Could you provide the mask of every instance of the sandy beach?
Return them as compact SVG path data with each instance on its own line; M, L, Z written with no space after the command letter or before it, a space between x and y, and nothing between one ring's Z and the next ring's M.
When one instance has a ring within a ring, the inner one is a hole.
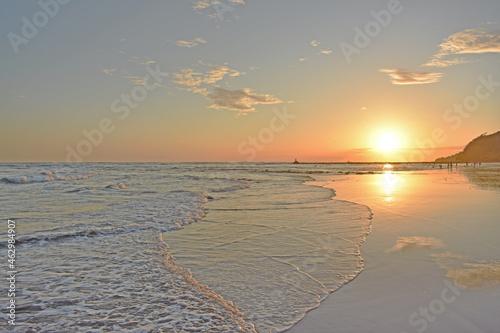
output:
M497 186L497 180L491 178L486 182L478 182L476 170L461 168L452 170L433 170L405 173L339 176L333 181L319 180L313 184L334 188L337 195L335 199L348 200L367 205L372 209L374 214L372 230L361 247L361 252L365 266L361 274L351 282L329 296L318 308L311 311L287 333L319 332L499 332L500 322L500 273L498 235L500 227L498 223L500 192L483 186Z
M0 332L99 332L323 333L500 332L500 1L413 0L295 1L200 0L180 1L93 1L43 0L35 1L0 1L1 53L0 126L0 234L4 271L1 297Z

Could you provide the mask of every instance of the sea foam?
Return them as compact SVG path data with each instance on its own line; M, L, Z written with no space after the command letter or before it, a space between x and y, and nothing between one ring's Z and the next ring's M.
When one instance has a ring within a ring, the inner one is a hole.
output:
M50 172L44 172L43 175L14 176L7 177L0 179L3 181L8 183L21 184L39 183L43 182L56 181L69 181L82 180L90 178L99 175L103 175L104 173L81 174L71 175L57 175Z

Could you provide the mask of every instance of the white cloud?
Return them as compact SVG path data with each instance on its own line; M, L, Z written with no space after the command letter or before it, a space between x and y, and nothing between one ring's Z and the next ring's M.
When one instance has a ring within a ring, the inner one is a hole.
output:
M143 65L147 65L154 64L156 63L156 61L149 57L144 57L144 60L139 64Z
M208 43L202 38L199 37L192 40L182 40L176 41L176 46L191 48L199 45L203 43Z
M223 78L226 74L230 76L231 77L236 77L241 75L244 74L236 70L231 69L226 66L221 66L213 68L206 72L204 80L205 83L214 83L218 81L223 79Z
M254 110L254 105L261 104L271 104L282 103L282 101L268 94L258 94L252 93L250 89L246 88L239 90L230 90L221 88L217 85L225 78L232 78L240 76L246 73L232 69L227 66L217 66L211 68L203 73L194 70L190 68L184 69L177 73L173 73L174 82L178 84L180 89L186 90L206 96L213 104L209 108L220 109L227 109L237 111L241 115ZM214 88L210 93L209 88Z
M192 8L198 11L203 11L211 6L213 11L206 14L210 17L220 21L224 20L224 14L230 12L235 11L235 5L242 5L246 2L242 0L196 0Z
M201 77L203 74L198 72L194 72L193 69L186 69L181 70L181 72L177 73L173 73L174 81L179 84L182 85L189 86L193 86L200 85L202 80Z
M439 45L439 51L423 66L436 67L446 67L468 62L462 58L455 57L455 55L494 53L500 53L500 30L474 29L468 29L456 33L449 36L443 43ZM453 59L446 59L450 57Z
M207 97L214 103L209 108L221 109L225 108L226 109L237 111L241 114L246 114L246 112L255 110L253 105L262 104L273 104L282 103L282 101L268 94L253 94L250 89L246 88L239 90L229 90L221 88L215 88Z
M193 8L198 10L201 9L208 8L206 7L221 5L222 2L218 0L196 0L193 6ZM245 4L246 3L242 0L227 0L228 2L233 3L241 4Z
M205 0L197 0L193 6L193 8L197 10L206 8L210 6L211 6L211 1Z
M310 44L314 47L315 47L319 46L320 42L316 40L312 40Z
M143 85L145 82L143 77L133 76L123 76L128 79L129 79L130 82L135 85Z
M156 61L149 57L143 57L133 56L129 58L129 62L131 62L140 65L148 65L155 64L156 62Z
M100 70L104 73L108 75L114 75L114 74L116 70L115 68L108 69L100 67L99 66L99 70Z
M425 64L422 66L431 67L446 67L467 63L471 62L469 61L468 61L463 58L458 58L446 59L438 58L434 58L430 60Z
M391 79L391 83L398 85L426 84L438 82L442 79L442 73L432 72L409 72L402 69L381 69L380 71L388 74Z
M218 66L210 69L204 73L196 72L192 69L184 69L177 73L173 73L174 82L182 86L184 86L183 89L191 91L195 93L200 93L205 95L207 92L207 88L202 85L212 85L221 80L227 75L230 77L235 77L246 74L230 68L226 66Z
M321 55L329 55L333 52L327 48L324 48L324 47L316 54ZM312 40L310 43L311 46L315 47L319 47L321 43L317 40Z

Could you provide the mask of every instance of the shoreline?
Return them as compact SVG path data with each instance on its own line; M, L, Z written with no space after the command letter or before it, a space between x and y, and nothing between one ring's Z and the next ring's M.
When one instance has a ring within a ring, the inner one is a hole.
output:
M494 332L500 325L500 320L496 318L500 308L498 300L500 293L498 265L498 246L493 235L500 229L495 220L500 211L495 204L500 196L500 192L480 189L464 180L460 172L449 173L445 170L394 173L394 184L383 175L352 175L327 182L325 177L313 183L336 190L336 199L347 199L370 207L373 211L372 230L360 248L365 265L363 271L353 280L328 296L317 308L308 312L301 321L285 332L291 333L308 332L422 332L426 331L481 332ZM478 276L475 267L489 274ZM465 278L472 274L475 282ZM475 220L469 220L474 216L481 216Z

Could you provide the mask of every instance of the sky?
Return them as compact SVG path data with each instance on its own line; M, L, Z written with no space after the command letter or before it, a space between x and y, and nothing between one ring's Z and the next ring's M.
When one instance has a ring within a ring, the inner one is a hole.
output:
M1 1L0 9L0 162L90 162L97 161L126 162L229 162L292 161L296 158L303 162L429 161L458 152L476 136L500 131L500 1L496 0L370 0L348 1L314 0L182 0L174 1L88 0L41 0L37 1Z

